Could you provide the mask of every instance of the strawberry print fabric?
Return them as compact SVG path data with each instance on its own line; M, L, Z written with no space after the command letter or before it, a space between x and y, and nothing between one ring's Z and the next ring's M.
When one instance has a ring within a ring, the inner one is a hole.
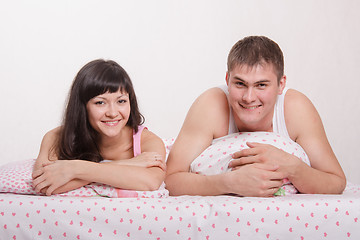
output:
M197 157L191 164L190 171L198 174L207 175L214 175L230 171L232 170L227 167L232 160L232 154L238 151L249 148L245 142L254 142L272 145L286 152L296 156L309 165L311 165L309 159L305 152L299 144L288 138L272 132L241 132L232 134L213 140L212 144ZM296 188L290 183L288 179L284 179L283 185L275 195L281 195L294 194L298 192Z

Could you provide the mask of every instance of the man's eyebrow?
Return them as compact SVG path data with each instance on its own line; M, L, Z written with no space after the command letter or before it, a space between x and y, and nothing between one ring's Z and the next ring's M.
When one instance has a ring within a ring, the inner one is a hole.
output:
M264 79L265 80L260 80L254 83L258 84L261 83L266 83L270 82L270 80Z
M239 81L246 82L246 81L237 76L234 76L234 80L235 79Z
M256 81L254 84L268 83L271 81L267 79L263 79L263 80ZM234 79L238 81L240 81L247 84L248 82L244 80L238 76L234 76Z

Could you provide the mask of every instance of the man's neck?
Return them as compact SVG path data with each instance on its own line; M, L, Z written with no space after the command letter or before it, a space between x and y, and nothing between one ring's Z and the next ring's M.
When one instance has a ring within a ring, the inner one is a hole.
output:
M239 132L256 132L260 131L267 132L271 132L273 131L273 127L272 116L268 116L268 118L267 119L263 119L263 121L259 122L255 122L251 124L246 124L242 122L234 116L235 118L235 122Z

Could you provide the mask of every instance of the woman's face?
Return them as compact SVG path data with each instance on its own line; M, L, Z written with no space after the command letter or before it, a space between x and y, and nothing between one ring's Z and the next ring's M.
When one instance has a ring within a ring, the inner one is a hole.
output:
M127 123L130 115L130 102L128 93L119 90L118 92L111 93L107 92L103 94L97 96L89 100L86 106L89 121L92 127L99 133L101 137L106 137L110 138L115 137L119 135L121 131Z

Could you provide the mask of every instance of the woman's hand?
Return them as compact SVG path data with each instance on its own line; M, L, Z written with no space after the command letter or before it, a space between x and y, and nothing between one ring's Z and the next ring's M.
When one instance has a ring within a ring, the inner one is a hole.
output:
M39 170L45 166L49 165L50 164L54 162L47 159L37 159L33 167L33 174L38 170Z
M142 167L146 168L157 167L161 168L164 172L166 169L166 165L161 155L155 152L144 152L139 155L133 158L125 160L117 160L111 161L111 163L115 163L120 165L135 166Z
M51 162L47 163L43 163L41 167L37 166L37 168L34 167L34 170L32 175L33 179L33 186L36 192L46 193L46 195L50 195L58 188L64 185L74 179L74 164L76 160L58 160Z

